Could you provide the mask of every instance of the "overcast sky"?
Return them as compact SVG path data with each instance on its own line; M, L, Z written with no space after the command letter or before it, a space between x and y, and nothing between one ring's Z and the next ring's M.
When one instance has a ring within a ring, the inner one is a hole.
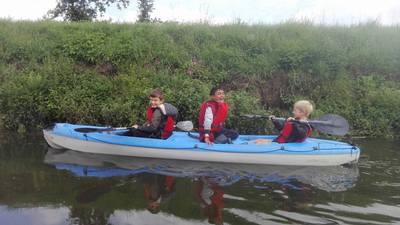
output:
M218 24L233 22L239 19L247 23L260 23L273 24L283 22L290 20L310 20L316 23L333 24L356 24L360 22L377 21L385 25L400 24L400 0L154 0L155 10L151 15L164 21L169 20L184 22L192 22L207 21L211 23ZM10 18L16 20L24 19L35 20L42 18L49 9L53 8L56 4L57 0L0 0L0 18ZM110 19L116 22L134 22L137 17L136 0L131 0L131 4L127 9L119 10L114 7L110 7L102 19Z

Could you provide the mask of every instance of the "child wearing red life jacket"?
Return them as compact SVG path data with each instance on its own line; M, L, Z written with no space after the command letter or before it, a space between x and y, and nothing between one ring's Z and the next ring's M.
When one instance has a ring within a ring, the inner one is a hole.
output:
M308 100L302 100L295 103L293 109L293 113L294 117L290 117L284 122L278 120L274 120L275 116L271 116L270 118L275 126L280 132L280 134L277 138L272 141L276 142L281 143L302 142L308 137L312 134L313 130L312 126L308 123L307 119L313 110L313 106Z
M164 95L160 90L156 89L150 93L149 97L150 101L150 105L147 109L147 122L140 126L136 124L132 126L130 130L127 135L131 136L142 137L156 138L161 139L166 139L170 137L174 129L175 122L178 112L178 110L172 105L168 103L164 103Z
M215 87L211 89L210 94L211 99L205 102L203 102L200 108L199 119L199 137L200 141L206 142L208 144L216 143L221 144L232 143L230 142L238 137L238 133L236 131L224 128L224 124L226 119L228 115L229 105L224 101L225 97L224 90L221 88Z

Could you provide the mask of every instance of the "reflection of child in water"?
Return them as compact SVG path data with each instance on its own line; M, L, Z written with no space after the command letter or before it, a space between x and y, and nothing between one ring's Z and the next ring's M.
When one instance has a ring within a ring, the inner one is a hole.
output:
M144 185L144 197L148 200L148 204L147 208L150 212L154 214L159 212L161 203L168 199L174 192L175 178L171 176L160 175L156 174L142 174L142 181Z
M294 180L288 180L280 184L274 184L270 194L275 201L280 203L278 205L280 209L287 211L291 211L304 210L312 206L315 192L312 185L306 184L293 179Z
M196 196L200 202L200 205L203 210L203 212L208 218L208 222L211 224L216 224L218 225L223 224L222 212L224 204L223 199L224 192L222 188L215 183L210 181L206 177L202 177L197 180L195 186L196 190Z
M308 208L312 205L313 197L315 193L313 188L311 185L302 183L297 181L298 182L293 182L293 185L297 188L283 187L284 191L288 197L289 198L285 200L287 201L283 201L283 208L288 211L303 210Z

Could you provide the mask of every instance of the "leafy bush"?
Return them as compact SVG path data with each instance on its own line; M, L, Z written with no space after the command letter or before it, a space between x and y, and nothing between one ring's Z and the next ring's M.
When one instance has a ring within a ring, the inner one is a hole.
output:
M317 105L312 119L327 113L341 114L348 119L353 129L351 134L367 136L394 136L400 133L400 81L400 33L398 27L382 26L370 24L349 27L333 26L319 26L306 23L286 23L278 25L260 25L248 26L241 24L210 26L206 24L179 24L173 23L151 24L110 24L105 22L91 23L67 23L43 21L35 22L16 22L0 19L0 121L1 125L12 128L38 128L55 121L122 126L144 121L148 93L155 88L161 88L165 93L167 100L180 108L180 120L191 120L197 123L198 112L201 102L209 98L208 92L211 87L220 85L226 88L231 109L227 125L245 133L272 133L271 123L264 120L259 121L247 120L239 116L245 113L272 114L279 116L289 116L294 102L300 99L310 99Z

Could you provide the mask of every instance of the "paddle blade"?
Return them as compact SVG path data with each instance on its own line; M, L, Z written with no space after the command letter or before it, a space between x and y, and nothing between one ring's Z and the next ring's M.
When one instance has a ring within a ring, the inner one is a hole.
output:
M194 127L192 122L190 121L181 121L176 124L176 128L180 129L180 130L188 132L194 129L192 128Z
M116 127L100 128L84 127L80 127L82 128L76 128L73 130L81 133L102 132L106 132L109 131L122 130L129 129L126 127Z
M326 114L319 118L318 121L314 121L314 122L310 121L310 124L318 130L324 133L341 136L345 135L349 130L349 125L346 119L338 115L332 114Z
M96 128L86 127L82 127L80 128L76 128L73 130L81 133L84 133L99 132L107 131L111 131L114 129L112 128Z

